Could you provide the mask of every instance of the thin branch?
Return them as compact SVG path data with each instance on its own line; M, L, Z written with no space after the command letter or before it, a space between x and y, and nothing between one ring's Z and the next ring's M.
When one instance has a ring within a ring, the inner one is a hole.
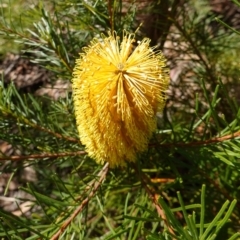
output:
M163 29L161 29L162 33L161 35L160 46L160 47L158 48L163 49L165 43L171 27L172 25L172 21L169 21L168 17L170 16L174 19L176 19L177 10L177 6L181 5L180 4L180 0L174 0L170 8L169 3L168 1L161 1L158 8L161 12L164 12L163 9L166 9L167 14L160 16L162 17L161 22L165 24L161 24ZM156 42L155 46L157 44Z
M213 79L214 79L212 72L207 60L204 56L196 45L194 41L184 29L179 22L174 20L174 18L170 18L170 19L174 24L178 30L182 33L183 37L189 42L193 50L199 58L201 62L202 62L205 67L207 72L212 80Z
M25 117L24 116L20 116L16 114L11 111L7 110L9 111L4 111L5 116L7 117L7 115L8 115L18 120L18 119L22 122L23 122L29 126L36 129L50 134L57 138L62 139L64 139L71 142L80 142L80 140L75 138L62 135L58 133L54 132L35 123L31 121Z
M37 40L38 39L31 38L26 35L24 35L18 32L6 27L2 25L1 24L1 29L10 35L10 34L12 35L16 35L16 38L29 40L30 41L34 41L39 44L42 42Z
M88 203L95 194L99 188L106 177L109 167L109 163L106 163L97 176L97 179L90 184L90 187L88 184L87 188L91 187L92 189L88 196L83 200L79 206L72 214L62 225L56 234L53 235L50 240L58 240L60 236L64 231L71 223L76 217L83 209Z
M0 157L0 161L8 160L15 161L28 160L32 160L42 158L55 158L69 156L71 156L84 155L88 153L84 151L76 151L78 152L74 152L56 153L51 153L39 154L35 154L23 156L24 155L18 156L12 156Z
M173 143L155 144L149 144L149 147L159 146L160 145L165 147L180 146L186 147L193 146L210 145L208 144L220 143L228 140L232 140L236 138L240 137L240 131L237 131L237 132L223 136L219 137L217 137L210 139L202 141L196 141L187 143L181 142L177 143Z
M28 40L29 42L33 42L41 46L39 47L43 47L40 45L44 43L42 41L35 38L28 37L27 35L24 35L18 32L4 26L1 26L1 29L5 31L5 33L9 34L14 34L17 38L22 39ZM49 47L50 45L50 49L54 50L55 53L59 58L63 64L68 70L71 73L73 69L72 68L64 59L56 48L52 45L50 41L47 41Z
M29 125L34 128L38 129L42 131L50 134L58 138L68 140L66 141L75 142L80 142L80 140L78 139L66 136L60 134L52 131L48 129L33 123L30 123Z
M139 175L140 173L140 178L144 188L146 191L149 197L152 201L156 209L158 214L164 222L169 231L173 236L175 235L174 231L169 223L164 211L158 201L158 199L159 195L155 193L148 187L148 183L151 183L151 179L148 178L143 172L139 172L138 168L135 165L135 170Z
M108 0L108 6L109 18L111 29L112 34L113 34L114 28L113 17L112 4L112 0Z

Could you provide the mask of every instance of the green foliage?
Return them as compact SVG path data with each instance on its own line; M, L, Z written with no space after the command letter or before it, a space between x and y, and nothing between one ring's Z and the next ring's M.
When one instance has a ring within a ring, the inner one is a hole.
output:
M113 29L120 33L125 29L133 33L148 14L159 17L153 27L155 35L148 35L144 24L135 35L153 37L168 58L172 76L172 80L168 103L163 113L159 118L159 128L150 142L148 151L140 156L136 164L129 165L127 169L110 169L98 165L88 157L78 138L74 115L71 91L66 91L65 97L54 100L48 97L19 91L13 83L6 84L3 77L0 83L0 141L10 145L12 149L10 156L3 151L0 156L0 176L6 173L11 174L4 192L4 197L9 195L11 179L17 179L21 190L27 194L25 198L14 198L20 212L19 216L0 208L0 239L44 239L120 239L146 239L151 240L188 239L201 240L240 239L239 228L240 205L234 200L240 198L239 186L240 124L239 95L233 91L239 80L239 33L218 17L218 24L207 1L200 2L187 0L182 5L177 1L153 1L153 7L141 8L137 0L130 3L126 1L76 1L33 1L27 11L17 5L21 1L9 1L9 4L2 0L0 22L0 35L4 44L9 39L19 42L22 54L53 73L48 81L52 83L60 78L70 83L75 60L83 47L88 45L92 38ZM29 167L35 170L36 178L33 182L24 180L24 169ZM30 208L28 214L22 212L21 203L27 203ZM10 49L15 49L12 41ZM16 6L20 9L16 15Z

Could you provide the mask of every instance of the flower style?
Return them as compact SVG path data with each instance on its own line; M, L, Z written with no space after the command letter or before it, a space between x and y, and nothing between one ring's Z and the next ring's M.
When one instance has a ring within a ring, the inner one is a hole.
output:
M73 72L73 96L77 126L80 136L82 144L86 145L86 150L91 158L92 157L99 163L109 162L110 167L124 166L127 162L131 162L135 161L138 153L145 151L148 147L148 142L156 128L156 113L162 110L165 104L166 98L165 92L168 87L169 81L168 71L165 59L161 52L154 52L155 47L149 47L150 39L145 38L134 47L135 35L124 32L122 42L120 42L120 38L114 33L100 39L93 39L89 47L83 48L84 53L80 53L80 58L76 60L76 65Z

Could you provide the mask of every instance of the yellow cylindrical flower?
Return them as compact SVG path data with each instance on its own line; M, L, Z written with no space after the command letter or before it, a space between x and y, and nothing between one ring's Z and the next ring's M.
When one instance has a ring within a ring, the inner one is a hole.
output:
M154 47L149 47L150 39L144 38L141 42L137 42L137 46L132 45L135 41L135 35L124 32L122 41L115 33L108 36L101 39L93 39L89 47L83 48L83 53L80 54L80 58L76 60L76 65L73 72L73 96L77 126L82 144L86 145L86 150L91 158L92 157L99 163L109 162L111 167L124 166L127 161L135 161L138 153L147 150L149 140L156 128L156 113L162 110L165 104L166 97L165 92L168 87L169 81L169 77L165 59L160 51L154 53Z

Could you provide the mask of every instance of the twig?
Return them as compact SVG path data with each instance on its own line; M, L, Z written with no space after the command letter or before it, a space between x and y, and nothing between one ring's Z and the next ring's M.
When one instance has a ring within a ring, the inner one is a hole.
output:
M210 79L214 79L212 72L207 60L201 52L196 44L196 42L194 42L193 38L190 37L190 34L188 34L178 21L175 20L171 18L172 21L176 27L182 34L185 39L189 42L192 48L195 52L198 57L205 67L207 72L210 77Z
M153 193L147 185L148 184L144 184L144 187L149 196L150 199L152 200L155 207L158 213L158 214L164 222L170 233L174 236L175 236L174 230L172 228L169 223L167 218L166 217L165 213L158 201L158 199L159 195L155 193Z
M143 185L149 197L152 201L158 213L158 214L164 222L170 233L174 236L175 236L174 230L172 228L169 223L167 218L166 217L165 213L158 201L158 199L159 195L155 193L149 188L147 183L150 183L151 181L143 172L139 172L137 167L134 167L137 173L141 174L140 178Z
M52 131L48 129L38 125L31 122L29 122L29 126L33 127L34 128L39 129L39 130L50 134L56 137L57 138L64 139L71 142L80 142L80 140L75 138L62 135L58 133Z
M98 190L102 183L105 178L109 168L109 163L106 163L97 176L97 179L90 184L90 187L88 184L87 188L92 187L92 189L88 196L83 200L79 206L72 214L62 225L56 234L53 235L50 240L58 240L58 239L60 236L68 226L83 209L88 203L90 200L95 194L97 190Z
M113 17L112 4L112 0L108 0L108 6L109 18L111 29L112 34L113 34L114 28Z
M201 141L197 141L186 143L183 142L173 143L155 144L156 143L150 144L149 143L149 147L160 146L168 147L175 146L187 146L185 147L194 146L207 145L216 143L220 143L225 141L234 139L238 137L240 137L240 131L237 131L237 132L223 136Z
M39 154L35 154L23 156L24 155L18 156L10 156L0 157L0 161L8 160L15 161L26 160L30 160L42 158L55 158L69 156L71 156L84 155L88 153L84 151L75 151L77 152L73 152L57 153L51 153Z
M9 109L3 112L6 117L10 116L14 118L18 121L19 120L24 123L31 127L41 131L52 135L57 138L62 139L64 139L71 142L80 142L80 140L72 137L62 135L58 133L54 132L47 128L41 126L35 123L27 118L23 116L19 116L18 114L14 113L10 110Z

